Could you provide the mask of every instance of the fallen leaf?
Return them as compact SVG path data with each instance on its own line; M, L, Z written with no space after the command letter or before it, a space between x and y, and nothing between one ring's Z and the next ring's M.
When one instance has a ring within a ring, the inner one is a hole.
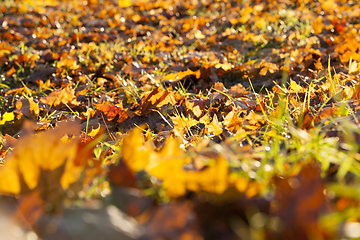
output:
M198 121L190 117L190 116L187 118L181 114L173 117L170 117L174 125L174 129L176 134L180 137L182 138L185 133L189 132L191 127L195 126L198 122Z
M225 127L229 129L232 133L235 133L242 127L243 119L242 119L238 117L238 113L233 109L232 111L228 113L224 119L223 123Z
M170 91L165 90L160 87L157 87L151 92L143 97L142 96L141 102L134 112L135 114L140 116L144 115L149 114L152 110L162 106L170 102L170 95L168 98L169 92Z
M128 115L126 111L120 107L116 106L112 104L93 104L96 106L96 110L100 112L105 115L107 121L111 121L118 117L116 120L118 123L122 122L128 118Z
M283 237L297 239L307 239L307 236L311 236L324 237L324 233L318 222L320 215L328 209L324 193L324 187L325 187L320 175L321 171L317 166L311 165L305 165L297 176L282 178L276 178L275 181L276 190L275 195L276 201L271 210L275 215L280 217L284 225L280 233L274 233L272 240L273 239L283 239Z
M40 111L40 109L37 103L34 102L33 98L20 98L16 103L16 107L17 109L13 112L20 114L21 114L31 119L36 120L39 115Z
M74 167L76 159L80 157L86 157L86 155L78 156L79 139L75 138L72 139L64 138L64 136L80 132L79 125L72 122L60 123L57 128L44 131L34 135L29 135L23 136L17 141L11 154L7 155L5 159L5 163L0 167L0 177L2 180L0 183L0 192L6 194L20 194L23 190L36 188L39 184L39 179L41 171L51 171L57 169L62 166L64 167L64 172L58 180L64 190L68 188L69 184L77 181L80 176L80 172L84 170L82 166ZM40 184L44 184L42 181Z
M213 120L207 127L207 132L215 135L215 136L219 135L223 132L222 127L222 125L218 120L216 113L213 118Z
M55 90L48 95L48 96L40 98L40 102L44 103L50 106L56 107L62 104L66 105L67 104L71 104L76 106L80 104L77 100L76 96L75 95L75 90L70 88L70 86L68 86L62 89Z

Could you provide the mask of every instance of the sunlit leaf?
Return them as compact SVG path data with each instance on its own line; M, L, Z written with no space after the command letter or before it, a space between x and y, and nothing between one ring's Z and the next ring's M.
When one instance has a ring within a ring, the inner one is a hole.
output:
M19 194L23 190L36 188L41 182L39 183L39 177L42 171L51 171L57 169L61 166L65 168L60 180L58 179L64 189L68 188L69 184L74 183L80 176L80 172L84 170L82 166L77 167L75 162L78 158L79 143L77 138L70 139L66 136L79 132L79 124L68 122L60 124L57 128L48 130L34 135L27 135L20 138L16 143L12 152L6 157L5 162L0 169L0 177L2 180L0 184L0 192L10 194ZM83 152L82 159L87 157Z
M127 119L128 117L128 116L127 112L120 107L110 104L93 104L97 107L95 108L107 117L105 118L109 121L113 121L112 120L117 117L117 122L119 122L119 123Z
M1 116L0 125L4 125L6 122L10 122L13 121L15 116L13 112L6 112Z
M56 107L60 105L61 104L66 104L79 105L79 103L75 95L75 90L68 86L62 89L55 90L52 92L47 96L40 99L41 102L46 104L50 106Z
M225 127L227 127L231 132L235 133L241 128L243 121L242 119L238 117L238 113L234 110L232 110L232 111L228 113L224 119L223 123Z
M223 131L221 122L220 124L216 115L214 115L213 120L207 127L208 129L208 133L213 133L211 134L217 135L221 134Z

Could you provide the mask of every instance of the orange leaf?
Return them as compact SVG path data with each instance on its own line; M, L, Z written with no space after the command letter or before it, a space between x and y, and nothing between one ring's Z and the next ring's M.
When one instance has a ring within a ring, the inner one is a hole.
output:
M8 77L12 75L12 74L16 72L15 68L13 67L8 71L6 73L7 78Z
M187 76L192 75L196 75L197 80L199 77L200 79L200 74L201 74L200 70L198 70L194 72L192 70L188 69L186 71L175 73L177 74L172 73L165 76L164 76L163 80L168 80L177 81L182 79L186 77Z
M116 106L112 104L93 104L95 105L97 110L103 113L106 117L107 121L111 121L116 117L118 116L117 122L122 122L128 118L128 116L127 112L120 107Z
M231 87L229 91L227 93L231 95L233 97L240 97L245 95L248 94L248 90L247 92L245 88L244 88L242 84L239 83Z
M235 133L241 128L243 121L243 120L239 118L235 110L232 110L232 111L228 113L223 122L224 126L230 130L228 131L232 131L231 132Z
M245 118L247 125L243 127L247 130L255 130L259 128L265 124L265 120L263 116L255 113L256 112L250 111L250 112Z
M141 103L140 104L137 108L134 113L139 116L143 115L148 114L152 111L151 110L164 105L170 102L170 98L167 98L169 94L169 91L167 91L161 88L162 87L158 87L155 89L150 93L146 95L141 99Z
M43 97L40 100L40 101L50 106L56 107L60 105L61 104L71 104L76 106L80 104L77 100L75 94L75 90L70 88L69 86L68 86L63 89L61 89L55 90L48 95L49 96Z
M315 34L320 34L322 31L324 27L324 25L323 25L321 16L318 16L316 20L311 23L313 30Z

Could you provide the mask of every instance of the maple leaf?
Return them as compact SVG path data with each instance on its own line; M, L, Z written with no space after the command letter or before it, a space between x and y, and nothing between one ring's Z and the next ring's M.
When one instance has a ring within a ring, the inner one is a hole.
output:
M218 121L217 115L214 115L213 120L208 126L207 124L207 132L210 133L214 134L215 135L219 135L223 132L222 128L222 124Z
M72 56L63 54L60 58L60 59L57 64L57 68L62 68L72 70L76 70L80 68L80 67L77 63L76 59Z
M204 39L206 36L201 33L202 32L198 30L197 32L196 30L196 33L194 35L195 38L198 39Z
M44 131L35 135L29 135L23 136L17 141L11 154L7 155L4 163L0 170L0 177L2 180L0 183L0 192L7 194L19 194L27 189L31 190L45 183L39 182L39 178L42 171L52 171L61 167L63 168L63 172L58 180L63 190L67 189L70 184L78 180L83 169L84 160L80 159L89 157L83 152L79 152L79 139L75 138L70 139L65 136L76 133L80 131L78 124L72 122L60 123L57 128Z
M161 88L162 87L157 87L151 92L143 97L142 96L141 102L134 112L135 114L140 116L148 114L154 109L158 107L160 107L171 102L171 100L170 95L168 98L169 92L170 91L167 91Z
M274 72L279 70L278 66L276 64L267 62L264 60L263 59L260 63L259 67L263 68L261 69L259 74L262 75L266 75L268 71L270 73L274 73Z
M322 17L320 16L318 16L315 21L314 21L311 23L313 28L314 33L316 34L320 34L322 31L324 27L323 23L322 22Z
M290 79L290 84L289 88L290 92L294 93L305 92L306 90L307 89L297 84L295 81L291 80Z
M238 117L238 113L237 113L234 108L232 111L228 113L224 119L223 123L225 127L229 129L231 132L235 133L241 128L243 121L244 120Z
M217 68L221 68L226 71L230 70L231 68L232 70L233 65L230 63L218 63L213 67Z
M149 149L143 147L144 141L141 135L142 130L139 128L135 128L124 139L122 147L122 157L126 163L132 171L137 172L144 169L149 163L149 156L150 150L147 150Z
M95 105L97 110L104 114L106 117L107 121L111 121L116 117L118 116L117 121L118 123L122 122L128 118L128 116L127 112L120 107L116 106L112 104L93 104Z
M80 104L77 100L76 96L75 95L75 90L70 88L70 86L68 86L62 89L55 90L48 95L48 96L40 98L40 102L44 103L50 106L56 107L60 105L61 104L71 104L76 106Z
M216 163L200 171L189 171L184 169L184 165L189 162L190 158L186 156L184 151L180 147L181 139L169 139L161 150L156 152L150 143L143 144L143 142L140 130L134 129L124 140L124 146L122 156L127 165L135 172L142 170L144 170L163 181L163 185L169 195L170 196L177 197L185 194L187 190L194 191L199 191L201 190L220 194L228 188L231 184L228 172L228 166L227 162L222 156L212 160Z
M265 120L263 116L255 113L256 112L251 111L250 112L245 118L245 119L250 126L246 126L247 129L255 130L259 128L265 124Z
M198 122L198 121L190 117L190 116L187 118L181 114L170 118L172 121L174 125L174 129L176 134L180 136L178 137L183 137L184 134L189 131L191 127L195 126Z
M9 122L13 121L15 117L13 112L6 112L1 116L0 121L0 126L3 125L4 125L8 122Z
M239 97L244 96L249 93L248 92L248 90L247 92L245 88L244 88L242 84L239 83L231 87L227 93L231 95L233 97Z
M177 74L171 73L163 77L163 81L168 80L177 81L182 79L186 77L187 76L191 75L195 75L197 79L199 79L201 74L200 70L195 71L195 72L189 69L188 69L185 71L175 73Z
M15 94L20 95L29 94L29 95L35 92L30 89L26 87L21 87L23 88L18 88L12 89L6 92L6 95L17 95Z

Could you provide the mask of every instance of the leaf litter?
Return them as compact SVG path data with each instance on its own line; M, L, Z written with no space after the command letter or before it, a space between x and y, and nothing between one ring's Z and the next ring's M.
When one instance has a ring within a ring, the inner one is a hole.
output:
M21 226L25 234L34 234L42 239L223 239L348 239L360 237L358 185L360 181L359 126L359 4L342 0L330 1L155 1L69 0L61 3L57 1L21 1L5 0L0 7L0 124L1 136L0 199L3 206L10 206L6 216L16 220L13 227ZM10 229L0 229L0 236L12 235Z

